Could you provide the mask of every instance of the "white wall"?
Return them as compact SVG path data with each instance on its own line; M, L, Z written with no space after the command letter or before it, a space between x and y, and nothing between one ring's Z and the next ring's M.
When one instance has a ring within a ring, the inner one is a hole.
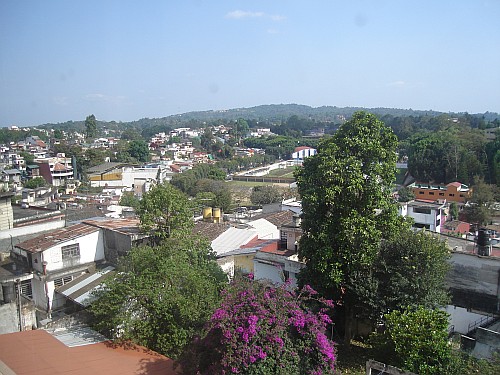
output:
M64 268L61 247L78 243L80 248L80 257L79 264L83 264L105 259L104 258L104 248L103 235L101 229L94 232L69 241L62 242L58 245L44 251L42 257L42 262L47 261L47 271L58 270ZM37 270L41 271L40 265L39 263L35 265Z
M8 230L0 231L0 239L10 238L12 236L13 238L29 234L33 234L51 230L62 228L66 225L64 220L58 220L56 221L51 221L33 225L29 225Z
M254 278L257 280L269 280L275 283L283 283L283 274L284 264L281 269L276 265L266 264L258 261L254 259Z
M476 313L467 311L467 309L460 307L449 305L444 309L450 315L449 320L449 327L454 326L454 331L463 334L467 334L469 325L479 320L486 316Z

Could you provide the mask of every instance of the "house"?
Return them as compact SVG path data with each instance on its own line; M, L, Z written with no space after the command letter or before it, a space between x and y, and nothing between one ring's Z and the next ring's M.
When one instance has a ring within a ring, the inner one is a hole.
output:
M297 254L298 246L298 242L302 234L302 230L300 226L301 222L299 215L294 215L292 221L280 227L280 239L274 243L274 246L267 246L257 251L254 257L254 276L256 280L263 279L269 280L275 283L281 283L289 280L292 287L297 287L297 276L301 269L305 266L304 262L300 261Z
M435 201L439 199L444 199L448 201L452 201L461 203L465 203L471 196L471 189L466 185L459 182L452 182L446 185L414 182L408 186L413 192L416 198L420 200L428 200Z
M418 200L402 203L400 203L400 213L413 219L413 227L417 229L425 229L433 232L440 233L442 224L446 221L446 202L438 202Z
M42 375L65 374L79 375L90 374L125 375L145 374L154 375L174 375L179 372L173 369L173 360L143 347L132 344L124 345L115 344L88 328L70 328L70 329L46 330L33 330L0 335L0 361L2 374L33 374Z
M252 220L242 224L236 224L234 225L203 221L197 222L193 231L211 241L212 249L217 253L217 262L226 273L233 278L235 270L239 270L245 273L254 273L254 264L253 260L256 253L264 248L275 248L280 237L280 232L279 228L282 223L290 221L292 217L292 212L288 211L275 212L275 213L259 215Z
M15 245L12 256L17 262L22 264L31 274L31 281L32 299L40 314L39 318L44 319L51 316L52 311L65 305L65 299L56 299L55 289L92 270L97 262L104 261L104 242L103 233L96 227L85 224L78 224L46 233Z
M67 180L73 180L75 176L74 175L75 173L71 158L66 158L64 154L60 152L56 157L46 158L38 158L34 160L35 164L39 166L39 174L50 184L57 187L64 185Z
M160 164L152 164L140 167L129 164L108 162L91 168L87 170L88 176L92 187L122 187L133 188L136 184L143 185L145 181L155 181L155 183L162 183L163 181L170 180L173 173L170 170L167 166ZM160 182L157 181L158 175Z
M300 146L295 148L294 152L292 154L292 159L300 160L304 160L306 158L317 154L317 150L311 147L305 146Z

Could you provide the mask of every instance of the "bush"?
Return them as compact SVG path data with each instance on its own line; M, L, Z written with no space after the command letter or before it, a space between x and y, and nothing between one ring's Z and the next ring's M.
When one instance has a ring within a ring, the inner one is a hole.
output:
M287 290L287 285L278 287L251 280L251 274L249 278L238 278L223 293L223 302L212 316L204 337L198 339L190 351L185 353L181 362L185 374L298 374L332 374L336 358L334 345L325 335L326 327L331 321L327 313L332 306L331 301L315 298L316 292L306 285L299 293ZM315 303L316 311L307 307L311 303Z

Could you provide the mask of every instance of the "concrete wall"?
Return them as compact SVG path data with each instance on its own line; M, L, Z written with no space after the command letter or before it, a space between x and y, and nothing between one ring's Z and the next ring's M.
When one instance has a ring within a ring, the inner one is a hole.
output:
M62 247L78 243L80 250L80 258L76 261L74 265L80 264L84 264L102 260L104 260L104 243L102 231L98 229L98 231L77 238L69 241L63 242L51 248L44 251L40 260L47 262L47 270L48 272L65 268L67 267L62 258ZM40 261L32 266L39 272L44 272Z
M10 230L13 226L14 221L13 220L13 213L11 205L11 196L6 196L8 197L4 197L0 198L0 231Z
M476 332L476 342L472 355L479 358L491 359L495 353L500 353L500 333L483 328L479 327Z
M447 276L447 281L452 292L453 300L453 304L459 306L487 312L493 312L498 311L499 307L500 285L500 258L480 256L473 254L460 253L454 252L450 260L451 268Z
M62 228L66 225L64 220L57 220L55 221L50 221L39 224L31 225L26 226L17 228L13 228L9 230L4 230L0 231L0 239L10 238L11 237L15 238L19 236L27 235Z
M486 315L481 314L474 312L469 311L465 308L460 307L456 306L448 305L444 310L450 315L449 320L450 329L452 325L454 330L454 331L463 334L468 334L469 325L485 317Z
M16 302L0 304L0 334L11 333L19 331L19 315ZM31 330L34 325L36 328L36 322L34 304L26 299L23 299L23 305L21 310L23 323L23 330Z

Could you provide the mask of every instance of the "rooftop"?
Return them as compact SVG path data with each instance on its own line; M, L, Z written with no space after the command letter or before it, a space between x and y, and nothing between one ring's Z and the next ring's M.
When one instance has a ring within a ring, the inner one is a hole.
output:
M78 224L55 230L41 235L15 245L18 248L33 253L44 251L63 242L66 242L79 237L90 234L99 230L98 228L85 224Z
M99 228L111 230L117 232L124 234L140 234L140 220L137 218L126 218L116 219L104 218L100 219L96 218L91 220L84 220L83 223Z
M33 330L0 335L0 371L5 374L42 375L66 374L77 375L97 374L118 375L137 374L160 375L172 375L177 374L173 369L173 360L142 347L131 344L125 345L117 345L108 341L85 345L69 347L45 330Z

